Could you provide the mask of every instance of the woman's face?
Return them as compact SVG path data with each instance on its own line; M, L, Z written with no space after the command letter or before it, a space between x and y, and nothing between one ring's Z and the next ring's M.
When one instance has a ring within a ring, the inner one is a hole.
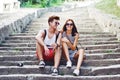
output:
M72 21L68 21L66 24L66 29L68 30L72 30L73 26L73 22Z

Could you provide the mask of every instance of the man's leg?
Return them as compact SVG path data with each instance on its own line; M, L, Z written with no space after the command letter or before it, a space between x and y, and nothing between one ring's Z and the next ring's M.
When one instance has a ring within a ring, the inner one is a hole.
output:
M44 60L43 58L43 54L42 51L43 53L43 48L38 42L37 40L36 45L36 50L38 57L39 60Z
M40 68L44 68L45 67L45 63L43 57L43 52L42 54L43 50L43 48L37 41L36 46L36 50L39 61L39 66Z
M58 48L55 50L54 61L54 67L52 69L52 75L56 76L57 74L58 76L58 69L57 69L59 65L61 57L61 53L60 48Z
M60 61L61 57L61 53L60 48L59 46L55 51L54 60L54 68L58 68Z

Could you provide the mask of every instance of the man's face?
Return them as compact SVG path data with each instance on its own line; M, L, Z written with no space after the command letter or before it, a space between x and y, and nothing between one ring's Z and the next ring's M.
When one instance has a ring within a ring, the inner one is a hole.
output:
M55 20L55 18L52 22L51 21L49 25L55 29L56 29L59 24L59 20Z

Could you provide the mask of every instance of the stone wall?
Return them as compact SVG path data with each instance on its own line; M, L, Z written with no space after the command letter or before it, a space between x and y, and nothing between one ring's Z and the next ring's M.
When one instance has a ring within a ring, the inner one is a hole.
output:
M62 11L62 7L50 7L52 8L47 8L33 9L20 9L17 13L13 13L10 17L11 18L6 18L5 20L1 20L0 23L0 44L5 38L6 37L7 37L11 34L18 33L22 32L24 28L26 28L27 25L30 24L30 23L33 19L41 17L41 15L47 12L58 12Z
M13 16L4 20L0 22L0 42L4 40L5 38L6 37L7 37L11 34L23 32L21 31L33 20L35 13L34 12L28 13L29 12L25 13L21 14L23 15L19 14L15 13L17 14L13 14Z
M91 7L92 8L88 8L88 10L90 18L92 18L96 20L96 21L100 26L104 33L105 32L109 32L117 35L117 36L120 41L120 19L119 19L115 16L108 14L103 13L99 10L95 8Z

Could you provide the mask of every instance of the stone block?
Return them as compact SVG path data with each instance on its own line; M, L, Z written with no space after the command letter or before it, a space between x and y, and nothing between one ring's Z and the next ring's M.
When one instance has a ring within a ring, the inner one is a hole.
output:
M17 11L20 7L20 2L17 0L2 0L0 3L0 13L8 13Z
M117 0L117 6L119 6L120 8L120 0Z

